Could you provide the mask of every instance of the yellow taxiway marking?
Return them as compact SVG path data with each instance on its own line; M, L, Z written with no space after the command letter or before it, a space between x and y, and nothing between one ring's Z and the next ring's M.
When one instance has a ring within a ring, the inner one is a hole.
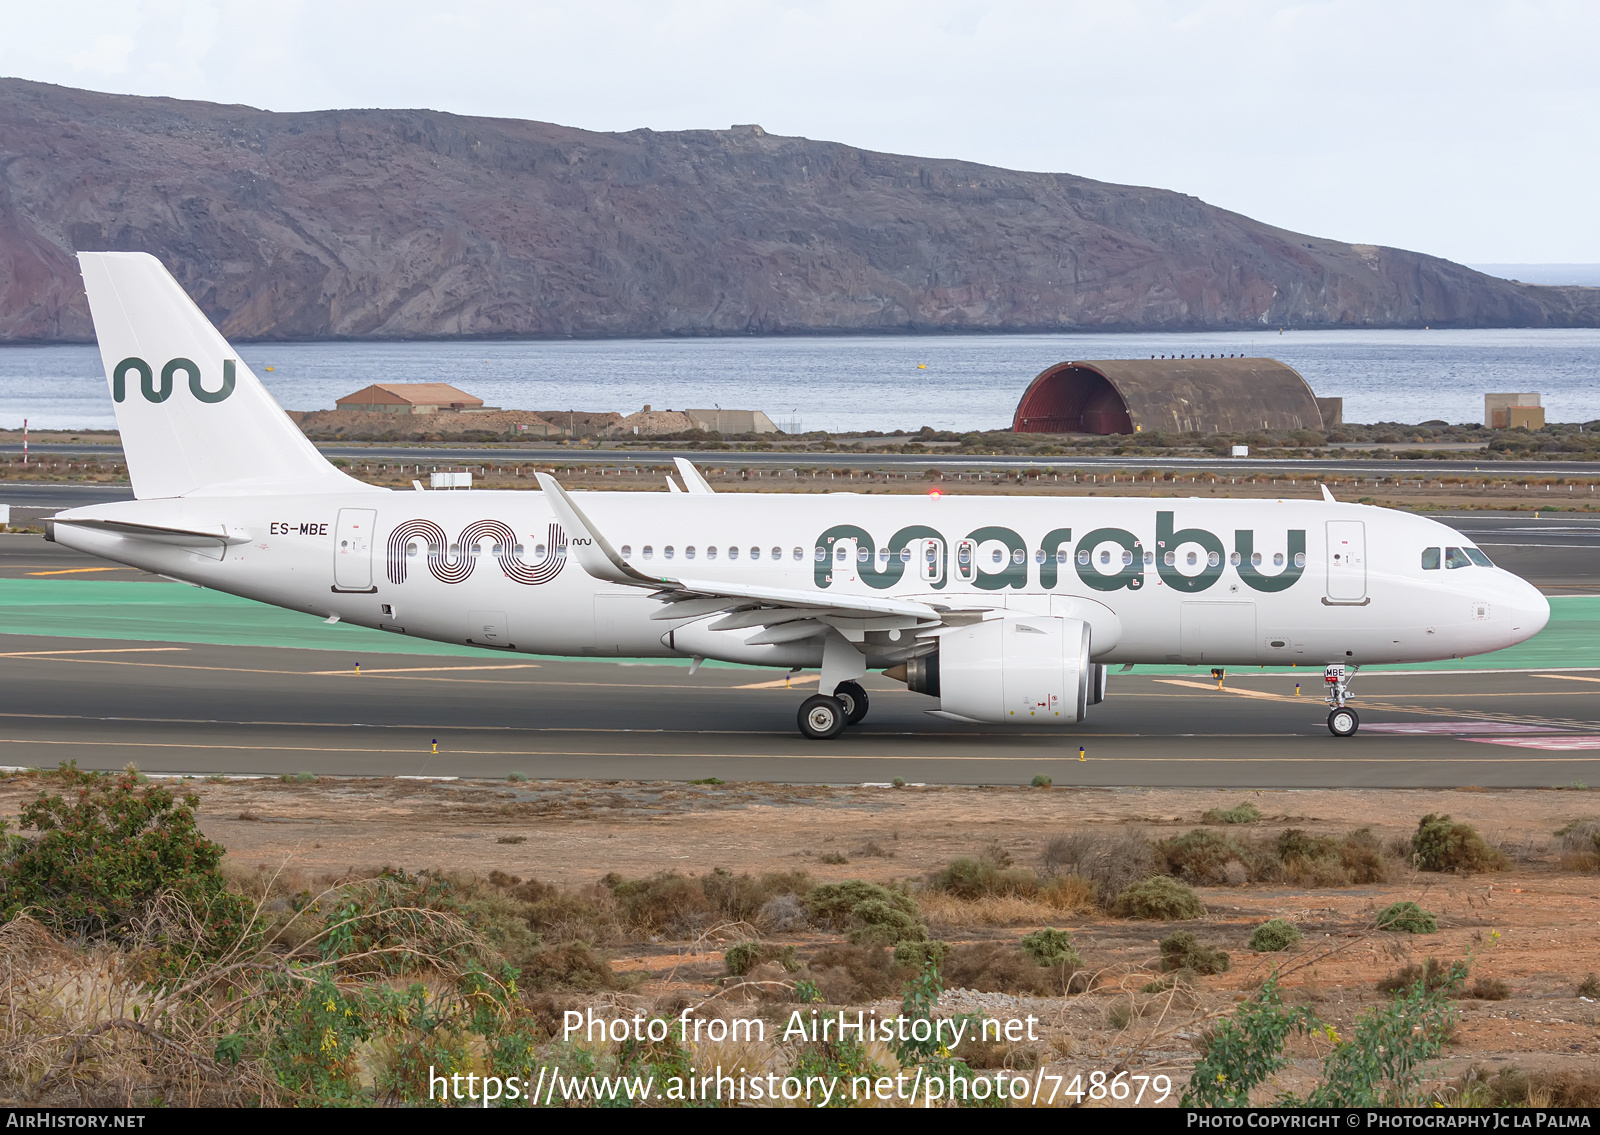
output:
M122 566L114 567L90 567L28 572L28 576L53 576L69 574L115 571L140 570Z
M512 670L531 668L540 668L542 664L532 663L504 664L403 668L369 669L359 671L362 675L377 674L401 674L458 671L479 671ZM343 675L354 676L354 669L347 669L306 672L294 672L317 676L334 676Z
M734 689L776 689L789 688L793 685L800 685L820 681L820 675L797 675L791 679L782 679L735 686L729 688Z
M1600 678L1588 677L1574 675L1552 674L1537 674L1536 677L1595 683L1600 683Z
M62 655L153 652L180 652L187 651L189 647L164 647L162 648L108 648L96 649L39 651L0 653L0 658L43 657L47 658ZM128 663L134 665L139 663Z
M0 744L69 746L111 748L196 749L211 751L271 752L313 752L363 755L533 757L593 757L714 759L839 761L843 760L965 762L1062 762L1072 759L1070 754L992 756L861 753L749 753L702 751L667 752L655 751L625 752L597 750L446 749L437 754L415 749L264 745L225 745L186 743L0 738ZM1104 765L1119 763L1220 764L1366 764L1593 763L1600 761L1600 755L1505 757L1486 758L1438 757L1183 757L1108 757L1090 758Z
M1219 688L1213 683L1208 683L1178 679L1155 679L1157 683L1207 690L1213 692L1220 692L1265 699L1304 703L1309 700L1305 697L1298 697L1253 690L1240 687Z

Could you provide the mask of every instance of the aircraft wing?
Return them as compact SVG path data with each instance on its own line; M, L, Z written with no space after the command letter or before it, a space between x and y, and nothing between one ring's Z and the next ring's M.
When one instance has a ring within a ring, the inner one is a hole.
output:
M610 583L652 589L665 606L650 617L660 620L696 618L722 611L730 612L730 619L720 620L712 629L777 626L812 619L811 633L821 633L820 623L863 623L866 629L878 629L886 620L898 627L925 628L981 616L980 612L951 612L920 601L880 596L829 594L645 573L626 562L559 483L548 474L535 475L569 534L568 554L591 576ZM772 630L765 633L804 637L798 625L787 632Z

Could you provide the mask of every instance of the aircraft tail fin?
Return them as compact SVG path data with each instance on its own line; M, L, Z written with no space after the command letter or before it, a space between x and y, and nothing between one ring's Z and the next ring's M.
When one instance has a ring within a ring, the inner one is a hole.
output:
M134 493L139 499L205 494L321 492L368 488L334 468L312 445L155 256L135 252L85 252L78 255Z

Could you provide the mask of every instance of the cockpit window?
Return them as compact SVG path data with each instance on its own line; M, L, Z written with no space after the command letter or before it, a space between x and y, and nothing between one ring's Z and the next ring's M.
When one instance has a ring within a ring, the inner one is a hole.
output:
M1494 566L1489 557L1476 548L1469 547L1464 549L1466 554L1475 565L1489 567Z
M1447 547L1445 551L1445 565L1447 569L1455 569L1470 566L1472 562L1461 548L1455 547Z
M1423 570L1438 570L1441 566L1441 549L1437 547L1423 549L1421 556L1421 565Z

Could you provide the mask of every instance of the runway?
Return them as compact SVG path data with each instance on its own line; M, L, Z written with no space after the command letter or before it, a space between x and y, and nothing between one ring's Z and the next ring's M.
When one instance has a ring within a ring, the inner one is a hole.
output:
M794 712L816 678L787 689L767 671L564 660L345 654L335 651L7 635L0 644L0 764L47 767L72 759L84 767L119 768L132 760L148 773L261 775L438 776L684 780L708 777L800 783L1025 784L1042 772L1058 784L1265 787L1548 787L1600 782L1600 670L1506 674L1477 672L1369 674L1356 681L1363 731L1343 741L1326 732L1318 671L1230 674L1221 693L1201 674L1116 674L1107 700L1080 727L1039 735L953 725L925 715L934 703L876 675L868 684L873 705L868 721L831 742L807 742L794 731Z
M1042 772L1058 784L1247 787L1547 787L1600 783L1600 598L1558 598L1552 627L1527 645L1446 668L1361 674L1353 687L1364 727L1353 739L1335 739L1326 728L1319 671L1232 671L1219 693L1203 668L1158 667L1113 674L1109 698L1078 727L1036 735L945 722L925 714L934 702L873 675L869 720L829 743L804 741L793 719L816 676L799 675L790 689L774 671L709 665L690 676L686 663L640 663L514 656L396 638L174 584L27 536L0 536L0 605L11 633L0 634L0 765L119 768L131 761L149 773L259 775L291 774L688 780L707 777L799 783L1025 784ZM1600 592L1600 519L1466 513L1451 518L1502 562L1552 592Z

